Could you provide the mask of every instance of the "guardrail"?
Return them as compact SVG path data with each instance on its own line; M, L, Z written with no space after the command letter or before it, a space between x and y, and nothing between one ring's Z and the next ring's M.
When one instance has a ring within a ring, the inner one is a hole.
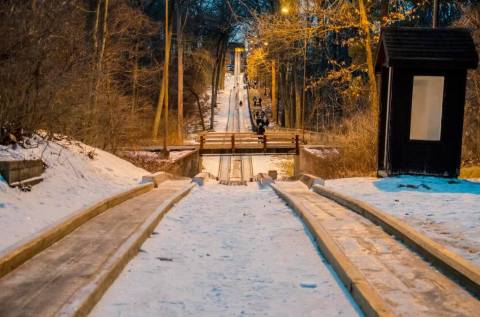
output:
M238 132L236 133L228 132L220 133L205 133L199 135L200 153L204 153L207 152L212 153L216 151L220 154L230 153L253 152L258 152L262 153L271 152L289 152L294 151L297 155L299 154L300 138L299 134L283 133L267 133L263 135L257 135L253 133L246 133Z

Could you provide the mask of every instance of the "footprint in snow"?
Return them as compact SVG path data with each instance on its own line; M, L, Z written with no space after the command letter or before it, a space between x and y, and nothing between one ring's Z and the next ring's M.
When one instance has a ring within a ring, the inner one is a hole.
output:
M316 283L306 282L302 282L301 284L300 282L300 286L303 288L306 288L313 289L317 287L317 284Z

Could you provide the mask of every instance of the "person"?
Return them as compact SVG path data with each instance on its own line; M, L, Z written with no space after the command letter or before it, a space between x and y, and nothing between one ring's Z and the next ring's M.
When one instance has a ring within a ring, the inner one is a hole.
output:
M258 100L259 106L260 107L262 107L262 100L261 96Z
M255 107L257 104L257 98L255 95L253 98L253 103Z
M256 117L256 122L257 126L260 126L262 124L263 120L261 116L261 113L260 115L258 111L257 110Z
M261 120L259 125L258 123L257 134L260 135L264 135L265 131L265 129L263 121Z

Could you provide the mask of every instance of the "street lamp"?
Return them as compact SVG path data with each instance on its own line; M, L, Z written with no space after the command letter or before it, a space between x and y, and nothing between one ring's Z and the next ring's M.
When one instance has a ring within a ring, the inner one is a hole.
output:
M281 8L281 12L282 14L287 15L289 12L289 8L286 6L285 6Z

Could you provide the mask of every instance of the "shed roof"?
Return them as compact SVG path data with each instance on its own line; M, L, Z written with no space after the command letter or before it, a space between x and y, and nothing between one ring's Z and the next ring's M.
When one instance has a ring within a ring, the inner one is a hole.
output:
M470 33L467 29L455 28L423 28L401 27L387 27L382 30L379 47L377 51L376 66L376 72L380 71L382 66L392 67L424 68L447 69L473 69L477 68L479 60L473 39Z

